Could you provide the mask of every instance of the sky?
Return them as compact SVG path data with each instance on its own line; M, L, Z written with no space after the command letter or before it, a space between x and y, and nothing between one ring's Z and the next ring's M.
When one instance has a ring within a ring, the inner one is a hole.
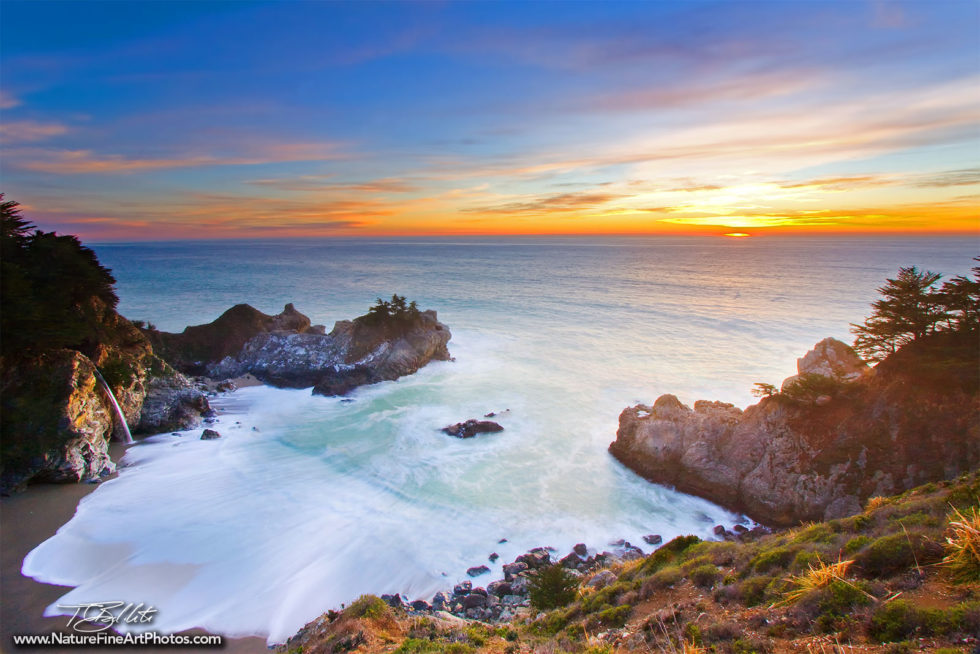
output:
M40 227L96 241L337 236L536 234L728 234L837 233L980 234L980 4L974 0L828 0L635 2L71 2L3 0L0 4L0 190Z

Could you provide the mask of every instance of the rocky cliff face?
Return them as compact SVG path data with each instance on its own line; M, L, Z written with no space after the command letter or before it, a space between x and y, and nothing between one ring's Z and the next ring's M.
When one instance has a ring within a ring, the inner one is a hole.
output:
M92 300L88 312L98 320L100 341L78 344L81 349L63 349L44 351L14 358L6 357L0 364L2 398L0 492L8 492L33 481L76 482L97 478L113 471L114 467L108 455L108 442L120 428L118 418L106 393L96 379L95 370L100 370L118 402L130 430L149 433L195 426L209 408L205 396L184 377L155 355L149 343L132 323L98 300Z
M451 359L446 345L451 337L448 327L438 321L436 311L426 311L411 325L401 329L389 324L368 325L360 321L338 321L329 335L310 331L288 333L280 331L260 333L249 340L237 355L227 357L218 363L208 367L208 375L218 378L239 376L250 372L263 382L278 386L302 388L313 386L315 393L326 395L343 395L358 386L397 378L414 372L431 361Z
M282 313L272 316L261 312L247 304L239 304L229 309L211 323L187 327L182 333L177 334L148 329L143 330L156 353L180 371L190 374L205 374L209 366L230 356L235 357L248 342L258 335L272 332L305 333L323 334L323 326L312 326L309 318L296 310L292 304L287 304Z
M818 395L780 393L742 411L727 403L698 401L691 410L672 395L661 396L652 406L640 405L622 411L618 432L609 450L617 459L646 478L710 500L774 526L841 517L859 511L868 497L894 494L923 483L951 477L980 466L980 407L978 403L975 342L945 338L903 349L868 373L846 344L824 341L798 362L799 378L824 377Z

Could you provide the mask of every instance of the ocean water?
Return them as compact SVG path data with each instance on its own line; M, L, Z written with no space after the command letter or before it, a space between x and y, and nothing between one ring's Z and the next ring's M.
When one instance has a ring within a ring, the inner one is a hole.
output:
M980 247L978 239L730 238L534 238L339 240L264 242L103 244L93 248L117 276L121 313L171 331L212 320L240 301L275 314L289 301L319 324L361 315L376 297L400 293L437 312L453 333L449 348L456 361L433 363L411 377L359 389L347 400L311 396L309 391L249 387L220 399L219 441L199 441L200 430L154 436L129 448L118 476L82 500L73 519L25 559L23 572L40 581L75 586L58 604L116 600L153 605L160 611L151 628L166 632L197 626L228 635L258 634L279 643L323 611L372 591L425 599L465 578L466 568L486 563L494 571L475 583L500 577L500 564L537 545L551 545L563 554L580 541L600 550L619 537L641 545L643 534L710 536L713 525L738 519L710 503L644 482L607 454L622 408L670 392L686 403L713 398L746 406L753 382L778 383L795 372L795 360L826 335L850 341L848 323L862 321L885 278L908 264L949 274L967 274ZM505 432L464 441L447 437L440 427L494 411ZM492 551L502 556L495 566L486 561Z

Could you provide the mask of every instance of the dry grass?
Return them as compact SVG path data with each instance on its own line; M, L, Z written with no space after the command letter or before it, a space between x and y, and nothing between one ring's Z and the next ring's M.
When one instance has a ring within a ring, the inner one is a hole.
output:
M865 508L865 513L870 513L888 504L892 503L891 499L886 497L876 496L868 499Z
M947 554L942 563L954 579L963 583L980 583L980 513L975 505L968 511L964 513L955 508L949 516L949 520L946 541L946 548Z
M815 565L809 565L808 571L802 574L788 578L787 582L796 587L784 594L783 600L774 604L773 607L788 605L794 603L812 591L826 586L835 581L841 581L849 584L844 578L849 567L854 563L853 559L834 563L827 563L819 562Z
M681 654L704 654L708 650L705 648L697 645L693 642L692 642L683 639L682 644Z

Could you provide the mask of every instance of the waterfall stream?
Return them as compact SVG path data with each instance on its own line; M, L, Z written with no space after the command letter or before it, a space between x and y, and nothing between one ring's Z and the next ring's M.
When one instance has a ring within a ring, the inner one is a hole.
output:
M95 369L95 375L102 387L106 392L114 408L124 433L125 438L124 443L129 444L134 442L126 421L125 417L110 387L98 369Z

